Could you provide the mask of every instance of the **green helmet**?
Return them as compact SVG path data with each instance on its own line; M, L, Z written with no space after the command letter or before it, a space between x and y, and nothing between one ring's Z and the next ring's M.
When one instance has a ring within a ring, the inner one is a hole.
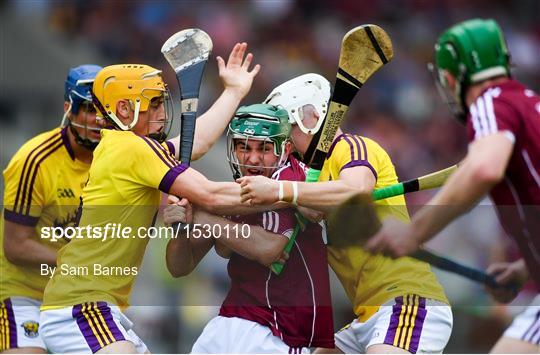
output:
M235 178L242 177L240 167L263 169L276 169L283 165L287 160L288 156L285 156L285 144L289 141L291 130L291 125L288 118L288 112L280 106L276 106L267 104L255 104L247 106L243 106L238 109L234 117L230 122L227 134L228 158L231 169ZM273 143L273 154L279 158L277 164L270 166L250 166L245 164L241 164L236 153L236 145L240 139L247 146L249 140L265 141L269 141Z
M467 87L473 84L492 78L505 75L510 76L510 56L501 29L494 20L471 19L455 25L441 34L435 46L436 79L445 91L446 99L450 105L453 112L463 118L467 111L464 98ZM456 99L454 101L448 95L448 89L444 71L448 71L458 81L452 96Z

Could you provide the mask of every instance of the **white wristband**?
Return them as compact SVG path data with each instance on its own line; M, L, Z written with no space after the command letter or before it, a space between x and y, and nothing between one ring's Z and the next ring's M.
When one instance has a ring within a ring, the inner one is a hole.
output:
M279 188L278 197L279 201L283 201L283 199L284 195L283 197L284 192L283 183L282 181L279 181Z
M292 183L293 187L293 198L292 203L293 205L297 205L298 193L298 185L296 181L295 181Z

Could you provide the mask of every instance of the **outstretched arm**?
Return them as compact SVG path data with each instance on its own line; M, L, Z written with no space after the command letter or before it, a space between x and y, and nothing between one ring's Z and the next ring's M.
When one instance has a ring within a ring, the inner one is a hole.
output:
M238 43L233 47L226 65L222 58L218 56L217 59L219 74L224 86L224 90L221 95L211 107L196 120L196 126L192 156L192 160L196 160L200 158L212 147L222 134L236 110L242 99L246 96L250 89L254 78L260 70L260 65L256 64L250 72L249 68L254 56L250 53L244 57L247 47L247 43ZM171 139L170 142L174 145L177 159L179 156L179 150L180 136Z
M375 185L375 178L370 169L362 166L359 166L343 170L340 174L340 179L335 181L321 182L314 183L296 182L298 194L296 203L300 206L306 207L321 211L328 212L355 194L360 193L371 193ZM283 186L283 196L285 200L293 200L291 194L294 190L292 186L294 182L286 181L277 181L261 176L250 176L237 179L241 187L242 202L251 205L268 205L279 201L279 189L280 182Z
M183 172L177 176L168 193L187 198L191 202L212 213L220 215L239 215L248 214L288 207L286 204L280 203L272 205L260 206L248 206L241 203L240 196L240 185L234 182L214 182L209 180L203 175L192 168L188 168Z
M367 249L373 253L382 253L396 257L410 254L417 250L419 246L434 236L456 218L476 205L491 189L495 185L503 179L513 148L513 142L503 133L496 133L474 141L469 147L469 151L466 157L455 173L451 176L438 194L425 206L414 215L410 224L405 225L389 218L383 223L383 227L366 245Z

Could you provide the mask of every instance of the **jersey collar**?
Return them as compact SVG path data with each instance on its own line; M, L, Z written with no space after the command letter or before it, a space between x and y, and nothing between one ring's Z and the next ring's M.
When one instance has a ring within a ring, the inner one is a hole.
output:
M68 125L67 125L62 128L61 133L62 140L65 147L72 160L75 160L75 155L69 139L67 131L68 127Z
M331 145L327 154L326 156L327 160L331 155L335 147L340 140L345 137L345 135L347 134L343 133L341 134L335 138Z

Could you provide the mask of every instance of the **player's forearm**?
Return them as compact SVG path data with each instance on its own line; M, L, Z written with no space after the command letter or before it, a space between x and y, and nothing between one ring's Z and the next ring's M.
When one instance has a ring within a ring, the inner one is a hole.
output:
M422 243L430 239L454 220L474 207L489 191L495 182L490 183L479 178L479 168L475 167L470 161L465 160L462 166L451 176L438 194L425 206L413 216L412 222L418 242Z
M242 204L240 196L240 185L236 183L218 182L212 182L207 195L209 200L207 204L201 205L204 209L214 214L221 215L244 215L289 207L284 203L276 203L272 205L254 206L250 206Z
M271 233L258 226L250 225L250 232L247 237L232 235L226 237L222 236L213 236L219 238L219 242L227 248L247 258L258 262L263 265L268 266L279 259L287 241L286 237ZM197 212L195 216L194 223L215 225L219 225L221 230L242 230L242 225L221 217L203 212Z
M253 207L242 203L240 193L240 185L234 182L217 182L211 181L192 168L189 168L178 176L171 187L169 193L178 196L184 197L195 204L214 214L225 215L251 214L257 212L287 207L283 204L277 204L269 206L261 206Z
M371 193L371 188L368 186L364 187L352 186L343 181L337 180L339 181L335 181L312 183L298 183L298 194L297 203L298 205L325 212L328 212L342 203L357 193Z
M232 254L232 250L230 249L219 240L221 239L216 239L214 245L216 253L220 256L224 258L229 259L230 258Z
M172 239L167 243L166 260L167 268L173 277L178 277L185 276L191 273L211 248L213 243L213 239L197 238L189 238L185 235L181 235L176 238Z
M500 132L479 139L470 144L468 153L456 172L452 174L439 193L421 210L413 218L413 225L418 241L423 242L429 239L441 230L453 220L473 207L498 183L504 178L506 169L513 150L513 142L506 137L504 133Z
M31 267L41 267L42 264L46 264L52 266L56 266L57 252L53 249L42 244L34 240L27 238L15 238L18 240L8 240L12 238L4 236L6 237L4 244L4 252L8 261L16 265Z
M166 262L167 268L170 273L173 277L179 277L187 275L194 269L194 264L192 251L189 242L186 237L182 235L175 239L170 239L167 245L166 256Z
M192 157L192 160L196 160L203 156L211 148L224 132L242 99L238 92L232 89L225 89L220 96L210 108L196 120L196 127Z

